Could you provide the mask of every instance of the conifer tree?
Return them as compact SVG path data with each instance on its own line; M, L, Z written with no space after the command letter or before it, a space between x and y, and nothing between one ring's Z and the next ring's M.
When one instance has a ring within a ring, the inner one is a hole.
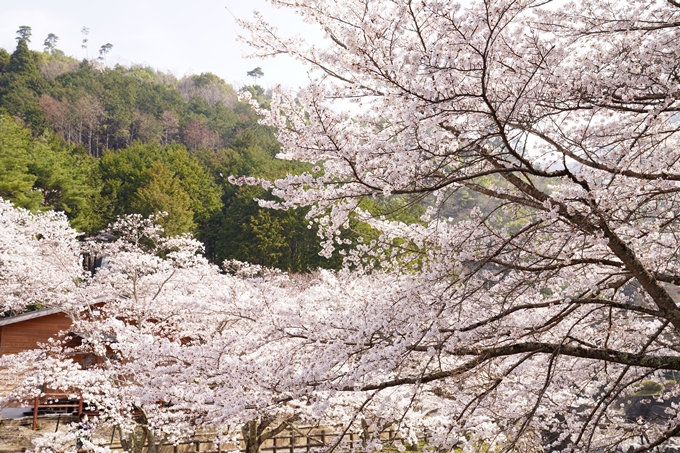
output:
M189 196L182 188L178 176L173 176L171 170L161 162L155 161L148 170L148 182L137 189L131 207L134 211L145 216L155 215L161 212L168 214L158 220L159 225L163 227L166 235L172 236L193 231L196 226L193 220L194 214L191 208L191 200Z
M0 115L0 197L11 201L17 206L33 210L37 209L43 201L41 193L32 190L36 177L28 172L28 167L31 161L29 152L30 142L30 133L19 125L10 117L6 115Z
M30 50L29 50L26 39L21 38L18 41L16 49L12 54L6 71L25 78L34 78L40 75L35 61Z

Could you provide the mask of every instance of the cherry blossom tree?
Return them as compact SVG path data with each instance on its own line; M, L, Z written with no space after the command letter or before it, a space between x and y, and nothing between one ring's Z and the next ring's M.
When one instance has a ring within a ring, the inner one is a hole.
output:
M397 275L318 272L307 276L291 276L257 266L231 262L221 271L201 257L202 245L188 236L165 237L155 219L132 215L118 221L98 237L83 244L75 241L75 235L62 218L49 214L36 215L4 205L1 237L11 239L15 245L26 241L34 248L4 247L13 260L3 260L3 274L21 276L23 288L3 286L4 294L26 295L25 304L31 302L32 291L41 294L41 305L65 312L73 321L70 329L35 349L0 357L4 378L16 384L0 403L32 400L47 389L83 397L88 410L97 412L97 426L116 429L126 452L155 451L162 445L190 438L205 428L216 432L216 442L244 442L247 452L256 453L264 441L296 424L351 427L357 416L350 409L363 402L364 390L354 388L364 377L354 367L363 363L371 367L369 357L352 350L364 341L368 326L380 321L410 282ZM80 435L75 424L58 433L47 433L35 443L40 452L73 451ZM372 401L384 403L374 408L363 403L366 413L388 425L409 398L396 398L396 407L376 394ZM92 276L82 273L79 261L82 252L107 258ZM93 437L86 447L105 453L107 440ZM369 312L359 324L356 313L366 308L370 301L382 309ZM63 271L72 285L52 285L51 273L64 280ZM12 268L14 262L39 263L43 266ZM380 439L365 439L367 448L377 446ZM21 307L19 298L11 304L18 311Z
M675 374L679 368L680 309L676 300L678 274L678 213L680 80L678 70L680 4L672 0L621 2L598 0L557 5L541 1L484 0L461 4L446 1L272 0L273 5L292 9L325 32L325 43L307 43L299 37L283 37L259 15L245 25L256 58L286 53L313 67L316 78L297 94L275 91L269 110L260 109L264 123L278 127L283 157L317 164L314 172L270 182L232 178L235 183L262 183L282 200L260 204L277 208L310 206L329 255L354 215L381 232L379 240L355 244L345 261L359 273L378 268L401 276L409 284L389 287L394 296L373 298L344 323L328 321L313 331L302 322L298 334L313 342L346 347L323 380L335 392L362 390L366 395L353 414L369 423L368 409L376 398L401 391L381 408L395 411L390 421L398 425L420 410L439 420L430 445L471 451L486 448L526 451L532 442L549 450L586 451L646 451L671 445L680 432ZM421 224L408 225L372 215L359 207L362 199L393 197L430 206ZM454 221L445 215L458 196L465 191L478 194L484 203ZM646 380L663 385L666 389L643 399ZM338 99L356 103L349 110Z
M293 277L248 267L224 274L200 258L200 245L187 237L163 239L143 219L127 219L109 231L115 241L92 245L105 251L111 262L61 303L85 337L77 350L56 342L11 363L40 364L26 371L57 388L80 388L105 422L118 425L126 435L142 433L155 444L189 435L200 425L219 426L226 439L241 435L258 441L258 429L299 421L361 433L363 450L375 451L385 444L378 434L389 426L401 434L397 447L425 443L427 449L454 451L650 451L672 447L680 431L678 386L680 310L677 305L679 140L678 22L680 7L675 0L616 2L600 0L561 5L528 0L486 0L462 5L440 0L373 2L362 0L272 0L320 26L328 38L322 45L282 36L260 16L248 24L257 57L287 53L317 69L313 83L295 95L275 90L269 110L260 109L264 123L278 127L283 157L312 163L313 171L271 182L233 178L234 182L269 186L280 200L261 205L285 209L308 205L328 256L340 242L348 247L345 271ZM387 199L429 206L420 223L404 224L362 209L363 199ZM353 242L338 233L359 219L380 234ZM451 205L465 193L475 193L480 205L450 219ZM67 359L77 353L91 352L102 358L102 364L86 371ZM107 296L101 320L85 310L93 293ZM30 379L16 393L31 394ZM344 448L340 437L327 447ZM357 103L350 110L336 99Z
M35 215L23 209L13 207L10 202L0 199L0 312L8 315L22 312L28 306L47 306L56 305L67 300L69 294L77 288L80 280L84 277L80 261L80 248L76 239L78 235L69 225L64 214L50 211Z
M75 241L75 234L62 217L44 214L34 215L3 203L1 238L14 242L14 248L3 245L3 277L16 278L21 285L9 280L1 286L8 307L19 311L31 303L34 292L40 295L41 306L58 309L69 316L73 326L35 349L0 357L2 376L16 385L0 402L28 402L48 389L82 397L88 410L97 412L97 426L115 429L126 452L157 451L162 445L188 439L205 428L217 433L216 441L237 443L242 437L249 452L258 452L261 443L306 416L296 395L291 393L292 383L301 380L288 375L291 369L304 369L301 363L280 362L285 350L294 347L297 340L280 331L274 320L287 319L280 312L289 310L286 294L296 294L288 275L239 263L230 263L228 274L210 263L201 255L202 245L187 235L165 238L155 216L145 219L138 215L126 216L97 237L84 244ZM41 452L74 451L78 431L75 425L60 432L47 434L35 442ZM81 252L105 258L103 265L90 276L83 274L80 264ZM106 439L91 439L86 447L108 452ZM67 276L71 285L61 284ZM15 246L27 242L25 248Z

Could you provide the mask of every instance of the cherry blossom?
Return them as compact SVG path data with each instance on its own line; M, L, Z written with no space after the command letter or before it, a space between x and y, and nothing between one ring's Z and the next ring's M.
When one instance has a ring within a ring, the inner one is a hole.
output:
M234 262L218 269L200 256L201 245L189 237L163 238L151 220L129 216L86 248L106 255L109 263L91 277L71 280L57 276L27 281L26 288L49 288L44 301L68 312L83 343L77 347L58 339L38 350L0 360L27 376L11 397L34 397L36 383L80 392L100 413L100 423L118 426L126 438L143 431L149 444L191 437L199 426L211 426L223 440L250 439L249 453L257 451L257 431L307 425L333 427L360 435L364 451L377 451L387 442L378 433L389 428L400 433L394 448L425 443L426 448L465 451L645 451L673 446L680 429L678 388L680 315L678 247L680 159L679 4L673 0L618 2L597 0L557 5L534 1L489 0L457 4L449 1L273 0L274 5L290 8L326 33L324 43L307 43L300 37L283 37L259 15L245 23L255 56L288 54L313 67L310 85L295 94L275 89L269 110L257 107L264 123L277 127L282 157L316 165L315 171L274 181L233 177L233 183L269 186L279 201L260 201L263 206L285 210L307 205L328 256L341 243L347 247L343 271L290 275ZM22 262L57 250L24 227L42 219L6 207L8 231L26 248L14 268L20 277ZM419 222L406 223L366 210L363 199L427 206ZM360 220L377 234L348 244L341 233ZM71 360L83 352L97 355L102 363L86 370ZM475 194L475 205L463 212L455 209L468 194ZM90 308L99 296L107 300L98 316ZM326 446L331 450L347 448L340 437Z
M399 296L372 299L329 345L350 336L347 345L357 345L337 382L365 390L365 402L390 390L412 394L401 399L402 415L392 417L403 424L421 406L439 418L439 428L428 427L433 445L474 450L483 444L522 451L532 442L554 450L599 451L666 445L680 432L675 405L680 311L677 305L678 264L677 255L680 80L677 69L680 7L674 0L643 2L588 1L554 5L550 2L490 0L459 4L434 0L389 2L297 0L273 0L271 4L292 9L327 34L324 43L306 43L299 37L283 37L259 15L245 23L254 56L289 55L308 64L316 74L309 86L295 94L276 90L270 109L259 109L263 123L278 127L282 158L300 160L322 167L322 171L273 181L273 192L281 201L262 203L277 209L311 205L327 254L335 252L337 234L356 215L381 233L378 239L354 245L345 262L358 273L381 269L403 278ZM409 203L420 200L430 206L422 224L409 225L360 211L361 199L395 197ZM656 395L662 416L642 425L631 419L641 382L650 380L666 385L666 391ZM469 212L450 219L446 214L466 192L477 193L479 204ZM355 405L357 417L367 416L366 406ZM349 110L338 99L357 103Z

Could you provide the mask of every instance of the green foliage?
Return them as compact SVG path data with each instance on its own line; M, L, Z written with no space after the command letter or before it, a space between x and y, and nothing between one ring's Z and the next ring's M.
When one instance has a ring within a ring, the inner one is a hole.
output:
M190 149L217 149L229 146L240 138L242 132L257 126L255 117L248 105L237 102L235 90L222 79L211 73L190 76L178 81L173 77L144 66L97 68L90 61L83 61L79 65L56 48L57 36L51 33L45 41L45 52L33 52L28 49L25 39L19 39L16 50L9 56L0 52L0 109L27 122L37 134L51 129L69 144L87 144L88 151L98 157L104 149L123 149L137 140L147 143L170 143L180 141ZM62 112L47 109L38 102L44 94L64 105ZM264 102L268 102L261 88L255 87L252 91ZM105 44L100 50L103 58L112 46ZM88 101L75 105L85 97Z
M318 268L337 268L341 263L340 257L336 256L329 260L318 255L320 248L316 230L308 228L308 221L305 217L307 210L301 209L284 211L261 209L252 199L257 198L270 198L269 194L260 187L245 186L237 189L233 195L227 198L223 215L215 219L214 227L210 230L213 236L202 238L213 260L219 262L229 259L243 260L257 264L275 267L291 272L303 272Z
M636 396L652 396L661 394L664 390L664 385L658 382L651 380L643 380L640 385L641 385L641 389L633 395Z
M107 54L108 54L113 47L114 46L110 43L106 43L100 47L99 54L100 54L100 58L104 58L105 59Z
M176 203L190 213L191 222L177 220L173 225L181 225L181 232L195 231L195 226L205 224L221 207L219 188L195 157L190 155L182 145L163 146L136 142L131 146L117 152L111 151L105 152L99 162L103 185L102 195L109 201L111 209L108 215L109 221L118 216L126 213L135 212L146 214L162 211L175 212L167 206L173 198L177 196ZM153 169L162 170L164 175L174 182L170 185L162 185ZM148 208L143 206L144 199L150 203Z
M9 64L10 60L10 55L5 49L1 48L0 49L0 75L4 73L6 70Z
M163 212L167 214L159 219L158 223L165 228L165 235L172 236L193 231L196 226L194 222L194 214L191 209L192 201L190 197L182 188L179 176L173 173L169 167L159 161L154 161L145 173L145 183L136 190L130 204L131 211L147 216Z
M256 263L270 267L281 267L282 258L289 248L286 239L284 228L280 221L274 216L270 210L265 210L259 209L257 214L249 217L249 221L244 224L244 236L249 237L248 241L241 242L241 254L246 261Z
M247 76L250 77L257 79L264 76L264 72L262 71L261 67L256 67L256 68L252 70L247 72Z
M29 124L33 129L41 132L46 129L49 125L38 103L38 97L45 88L45 84L36 62L37 57L36 53L29 50L25 39L20 38L16 49L12 54L0 79L0 111L21 118Z
M26 39L19 39L18 42L17 47L10 58L9 64L7 68L7 72L26 77L38 77L39 73L33 53L29 50Z
M93 158L77 150L64 147L57 141L47 137L33 138L29 130L7 115L0 115L0 197L10 200L16 205L32 210L54 209L65 212L71 220L74 227L84 231L95 231L103 226L100 218L95 211L99 189L97 179L93 176L96 170L96 163Z
M52 33L49 33L45 40L43 44L45 51L51 53L56 51L56 44L59 38L56 34Z
M266 108L269 108L270 104L269 98L263 87L259 85L255 84L255 85L246 86L242 88L243 91L247 91L252 95L253 99L257 101L260 105Z
M38 99L32 90L24 84L19 83L12 85L5 90L0 87L0 94L1 98L0 105L0 113L5 113L21 119L34 130L45 132L49 128L49 124L40 106Z
M191 208L195 216L195 220L199 225L207 222L210 217L220 209L221 205L221 194L219 188L196 157L189 155L184 147L180 145L173 145L165 148L166 151L161 160L171 168L180 179L181 186L189 196L191 200Z
M100 203L100 182L97 176L97 160L81 150L66 147L56 140L44 137L35 140L31 155L32 159L28 167L30 173L36 176L33 190L42 194L42 204L41 209L53 209L65 212L71 221L71 225L78 230L89 232L97 231L105 226L101 217L97 211Z
M227 85L225 81L218 76L212 73L202 73L199 75L194 75L190 77L194 82L197 87L205 87L213 85L221 86L225 89L230 90L231 88Z
M26 42L30 42L30 39L32 35L32 29L31 27L26 25L21 25L23 26L20 26L17 32L16 32L18 36L17 40L21 41L22 40Z
M8 115L0 115L0 197L11 201L17 206L32 210L36 210L41 204L43 200L40 192L33 191L33 185L37 178L27 170L31 160L30 150L32 145L30 132L25 129Z

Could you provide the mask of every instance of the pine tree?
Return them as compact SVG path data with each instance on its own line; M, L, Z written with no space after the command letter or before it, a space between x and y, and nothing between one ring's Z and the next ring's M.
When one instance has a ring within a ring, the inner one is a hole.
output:
M41 193L32 190L33 185L37 178L27 170L31 160L29 150L31 137L29 132L21 127L17 122L7 115L0 115L0 197L11 201L17 206L36 211L43 201Z
M39 77L40 74L37 65L25 39L19 39L15 50L12 54L7 68L7 72L12 74L19 75L23 78L32 78Z
M50 127L39 104L38 97L45 89L46 83L39 70L33 54L28 48L26 40L21 37L18 41L17 47L10 57L9 61L0 80L0 110L23 119L36 131L42 132Z
M157 222L163 227L167 236L172 236L193 231L196 226L193 220L194 214L191 208L191 200L189 196L182 188L178 177L172 173L169 167L156 160L147 171L148 179L147 183L138 188L132 201L131 206L134 211L145 216L156 214L160 212L168 213L162 218Z

